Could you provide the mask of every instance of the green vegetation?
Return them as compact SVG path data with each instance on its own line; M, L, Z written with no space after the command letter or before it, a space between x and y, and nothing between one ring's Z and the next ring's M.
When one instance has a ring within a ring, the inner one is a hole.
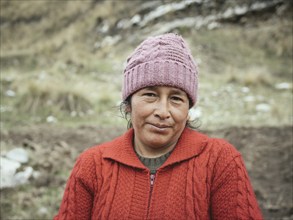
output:
M1 128L3 133L20 127L49 125L63 127L93 126L100 127L126 127L126 121L121 117L118 106L121 101L121 88L123 76L123 66L130 52L147 36L139 28L129 31L110 30L112 37L121 33L121 39L116 44L97 47L107 37L97 29L103 27L103 21L111 29L122 17L136 15L136 5L131 1L123 1L123 5L116 1L51 1L1 1L1 39L0 56L1 60L0 97ZM211 30L204 28L199 30L182 28L178 30L188 42L200 68L199 100L196 107L201 113L200 120L202 129L213 129L234 126L274 126L293 125L292 94L292 17L272 14L269 18L264 19L253 16L244 23L224 23L218 28ZM27 185L1 191L1 215L14 219L50 219L57 211L62 195L65 181L69 175L68 171L72 166L71 160L65 168L48 174L44 181L49 183ZM15 147L5 142L5 149ZM49 151L42 156L50 154L50 145ZM55 182L49 182L53 177ZM139 5L140 1L134 3ZM58 168L63 166L63 162Z
M200 86L198 107L204 113L200 119L204 128L217 126L226 127L232 125L248 125L252 126L273 125L287 125L292 123L292 109L285 107L292 102L292 61L292 42L288 30L293 21L284 20L276 25L270 21L262 22L261 26L241 27L227 25L215 30L186 30L182 33L191 46L193 54L199 62L200 70ZM60 124L67 125L93 124L100 125L124 124L117 107L121 99L121 89L123 65L127 57L136 44L119 43L108 52L106 57L102 58L105 51L90 53L87 44L82 45L80 42L69 47L63 47L58 53L54 50L50 52L33 56L23 54L22 50L14 50L14 55L7 55L6 50L1 48L1 56L6 64L1 66L1 102L2 128L9 128L13 126L40 123L46 123L48 117L53 116ZM287 82L291 88L280 90L276 89L276 84ZM270 109L262 111L255 110L258 104L268 104ZM6 93L10 90L16 93L12 98ZM40 42L48 43L49 39L43 37ZM243 87L247 87L246 92L241 92ZM26 44L20 41L18 45Z
M34 188L32 189L30 185L25 185L12 189L5 189L5 194L3 190L1 198L1 209L2 215L1 213L3 219L20 219L20 215L22 219L32 219L32 215L34 219L52 219L52 213L56 213L56 209L58 209L58 206L52 198L57 198L61 199L63 194L64 188L58 186ZM15 192L16 189L19 193L17 195ZM12 200L15 203L11 203ZM40 205L40 200L42 201Z

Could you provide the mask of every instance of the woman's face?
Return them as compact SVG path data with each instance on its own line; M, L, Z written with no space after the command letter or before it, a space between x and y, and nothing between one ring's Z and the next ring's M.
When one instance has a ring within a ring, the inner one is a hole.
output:
M165 153L174 148L180 136L186 125L188 118L189 100L185 92L177 88L165 86L155 86L144 88L133 94L131 100L131 106L130 108L131 118L135 134L134 138L134 142L136 149L141 154L148 157L155 156Z

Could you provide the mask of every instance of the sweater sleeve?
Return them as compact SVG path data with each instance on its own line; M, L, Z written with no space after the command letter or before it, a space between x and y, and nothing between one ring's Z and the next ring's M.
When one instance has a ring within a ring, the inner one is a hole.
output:
M223 147L216 162L214 172L214 179L212 184L211 197L211 211L212 219L241 219L249 220L247 219L259 220L263 219L261 212L259 207L246 169L242 158L240 154L233 146L222 140L218 143Z
M95 163L92 154L85 152L78 158L76 162L69 178L67 182L62 201L59 210L58 214L54 218L54 220L77 220L90 219L91 217L92 208L94 196L94 183L96 182L95 167Z

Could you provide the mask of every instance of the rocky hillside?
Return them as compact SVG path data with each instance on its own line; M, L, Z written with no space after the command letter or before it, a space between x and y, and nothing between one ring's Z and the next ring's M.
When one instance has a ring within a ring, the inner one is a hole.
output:
M79 65L86 64L85 60L94 55L111 57L119 52L123 52L126 46L134 46L146 36L174 31L193 36L200 29L212 30L229 25L235 25L247 28L261 25L261 22L270 20L273 24L276 20L289 20L292 12L292 1L280 0L243 0L239 1L223 0L213 0L149 1L138 0L134 1L97 1L52 1L1 1L1 64L5 66L25 64L50 65L59 59ZM279 54L291 54L290 49L285 47Z
M121 90L123 65L130 52L147 36L169 32L179 33L186 39L200 67L199 101L191 111L200 123L200 129L211 136L223 137L232 143L243 155L257 197L265 218L269 220L284 220L293 219L292 183L292 123L293 119L292 86L292 29L292 14L293 0L158 0L153 1L133 0L52 1L48 0L0 0L0 28L1 36L0 61L1 167L1 210L0 219L51 219L58 210L66 180L78 154L88 147L111 139L125 131L126 123L120 116L117 106L121 100Z
M290 99L292 88L292 1L280 0L217 0L139 1L1 1L0 27L1 33L1 45L0 52L2 77L1 82L1 89L3 124L9 126L28 123L64 121L72 121L72 117L81 116L83 120L99 123L118 123L113 117L113 106L120 102L123 64L132 50L147 36L169 32L177 32L187 40L199 65L201 74L201 93L197 115L201 115L204 124L211 126L227 126L245 123L249 125L279 125L290 124L291 118L290 109L284 107ZM214 109L220 109L224 112L215 112ZM204 112L200 107L205 108Z

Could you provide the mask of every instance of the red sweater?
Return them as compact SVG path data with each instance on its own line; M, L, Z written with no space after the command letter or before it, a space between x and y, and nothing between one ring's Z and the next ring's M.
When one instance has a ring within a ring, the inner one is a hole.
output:
M82 153L76 163L68 181L58 215L53 220L66 219L70 220L97 219L174 219L178 220L193 219L203 220L208 219L230 220L239 219L245 220L252 219L263 219L259 207L240 153L231 145L221 139L211 139L204 135L186 128L183 132L174 150L165 163L156 172L153 185L151 185L149 170L140 162L133 148L132 142L134 133L132 129L121 136L112 141L89 149Z

